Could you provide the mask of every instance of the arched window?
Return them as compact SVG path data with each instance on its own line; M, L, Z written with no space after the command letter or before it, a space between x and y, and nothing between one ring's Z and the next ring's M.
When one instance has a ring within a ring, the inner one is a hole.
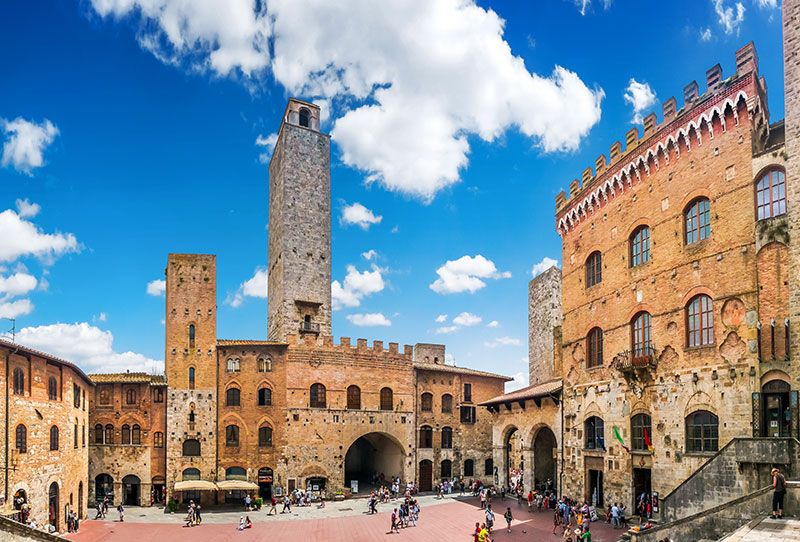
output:
M647 226L639 226L632 234L629 241L629 249L630 267L636 267L649 261L650 257L650 228Z
M240 359L238 358L228 358L227 363L227 372L239 372L240 370Z
M585 266L586 266L586 288L591 287L602 282L602 256L599 251L595 251L587 258Z
M419 448L432 448L433 435L433 431L431 427L426 425L422 425L419 430Z
M94 443L100 445L104 444L104 432L102 424L96 424L94 428Z
M487 458L484 463L484 474L485 476L489 476L493 475L494 466L493 465L493 459L491 458Z
M190 391L195 389L195 368L191 366L188 370L188 382Z
M258 389L258 406L272 406L272 391L269 387L263 386Z
M131 443L135 445L141 445L141 429L138 424L134 424L132 428L131 437Z
M226 468L225 473L225 478L228 480L247 480L247 472L245 468L236 466L232 467Z
M631 324L632 336L632 349L634 357L652 356L651 317L649 313L645 312L640 312L634 318Z
M20 424L16 427L15 436L15 446L16 450L20 453L27 453L27 430L26 425Z
M131 445L131 427L127 424L123 424L121 432L121 444L126 445Z
M59 447L59 431L58 427L54 425L50 429L50 451L58 451Z
M188 348L191 350L195 348L195 326L194 324L190 324L188 328Z
M259 358L257 362L257 366L258 372L272 372L272 362L271 358L267 357L265 358Z
M113 425L109 424L108 423L105 427L105 434L104 443L108 445L109 445L114 443L114 430Z
M453 410L453 398L451 394L443 394L441 398L441 412L445 414L451 414Z
M441 429L441 449L451 449L453 446L453 435L451 427L446 426Z
M347 389L347 409L356 410L361 409L361 392L360 388L356 385L350 385Z
M421 412L432 412L432 405L433 395L430 393L426 392L421 395Z
M259 428L259 447L272 447L272 439L273 431L270 426L263 426Z
M236 406L236 407L240 406L240 389L233 387L226 389L226 406Z
M710 412L702 410L691 413L686 419L686 452L714 452L718 451L718 444L719 422L718 417Z
M451 478L452 474L452 461L450 460L446 459L441 462L441 479L447 479Z
M631 442L633 450L644 451L650 450L652 447L652 440L651 417L647 414L637 414L631 418Z
M126 390L126 404L131 405L132 405L136 404L137 398L137 394L135 389L131 388L130 388Z
M695 243L710 237L710 201L706 198L700 198L693 201L687 208L684 214L685 224L685 241L687 245Z
M75 421L73 434L74 440L74 447L76 450L79 446L79 439L78 437L79 433L79 429L78 420L76 419Z
M692 298L687 305L686 312L687 345L690 347L714 345L713 307L712 299L707 295L701 294Z
M584 424L585 442L585 448L589 450L605 450L604 435L604 423L602 419L596 416L587 418Z
M588 332L587 339L587 367L589 368L598 367L603 365L603 330L597 327L595 327Z
M236 425L228 425L226 428L226 447L239 447L239 427Z
M326 408L326 390L325 386L319 383L314 383L310 388L310 407L315 408Z
M385 387L380 390L380 410L393 410L393 393L391 389L387 387Z
M182 455L189 457L197 457L201 455L201 449L200 442L195 439L186 439L182 444Z
M23 370L18 367L13 370L13 393L17 395L24 395L25 391L25 378Z
M761 220L785 214L786 210L785 174L782 170L774 169L765 173L757 182L756 186L757 212L758 220Z
M58 400L58 391L57 380L53 375L48 378L48 400Z
M464 461L464 465L463 474L464 476L469 477L474 476L474 462L472 459L468 459Z
M155 431L153 440L154 442L154 447L157 448L163 448L164 446L164 433L162 432L156 432Z
M310 128L310 119L311 115L309 109L302 107L299 112L299 125L303 127Z
M199 469L195 468L186 468L182 473L182 480L185 481L200 480L200 473Z

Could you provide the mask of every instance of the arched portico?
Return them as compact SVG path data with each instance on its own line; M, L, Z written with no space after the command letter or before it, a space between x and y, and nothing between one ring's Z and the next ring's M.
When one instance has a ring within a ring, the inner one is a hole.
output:
M557 489L558 483L558 473L557 468L556 453L558 445L556 437L553 431L547 426L543 426L536 431L533 438L533 463L532 467L534 480L534 484L538 487L542 485L547 485L548 480L550 480L554 489Z
M398 476L403 480L407 479L404 470L404 451L402 445L392 436L386 433L378 432L372 432L359 437L348 447L345 457L344 466L344 479L346 487L352 487L351 481L357 481L359 494L367 491L372 487L380 484L382 479L387 480Z

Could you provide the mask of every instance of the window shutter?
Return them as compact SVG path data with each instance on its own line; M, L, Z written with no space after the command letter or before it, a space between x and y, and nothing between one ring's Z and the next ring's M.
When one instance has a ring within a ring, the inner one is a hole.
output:
M761 394L758 392L753 392L752 395L752 417L753 437L757 438L761 436Z
M799 400L798 395L798 391L790 391L790 410L791 414L790 437L798 438L800 426L798 418L798 402Z

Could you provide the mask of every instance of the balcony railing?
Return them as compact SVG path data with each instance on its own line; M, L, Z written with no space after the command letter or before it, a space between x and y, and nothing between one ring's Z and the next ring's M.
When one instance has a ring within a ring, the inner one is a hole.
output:
M654 345L650 345L620 352L614 356L613 365L616 369L625 374L630 374L657 369L657 361L656 348Z
M317 323L305 321L300 322L300 332L320 333L320 325Z

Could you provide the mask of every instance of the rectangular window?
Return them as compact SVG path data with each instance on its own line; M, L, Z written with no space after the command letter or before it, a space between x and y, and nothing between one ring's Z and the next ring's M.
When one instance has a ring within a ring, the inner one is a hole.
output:
M463 401L466 402L472 402L472 387L470 383L464 383L464 394Z
M159 387L154 389L154 402L157 403L163 403L164 401L164 389Z
M469 424L474 424L476 421L476 410L474 406L460 406L460 419L462 423Z
M80 408L81 404L81 388L77 384L73 384L73 393L74 407L76 408Z

